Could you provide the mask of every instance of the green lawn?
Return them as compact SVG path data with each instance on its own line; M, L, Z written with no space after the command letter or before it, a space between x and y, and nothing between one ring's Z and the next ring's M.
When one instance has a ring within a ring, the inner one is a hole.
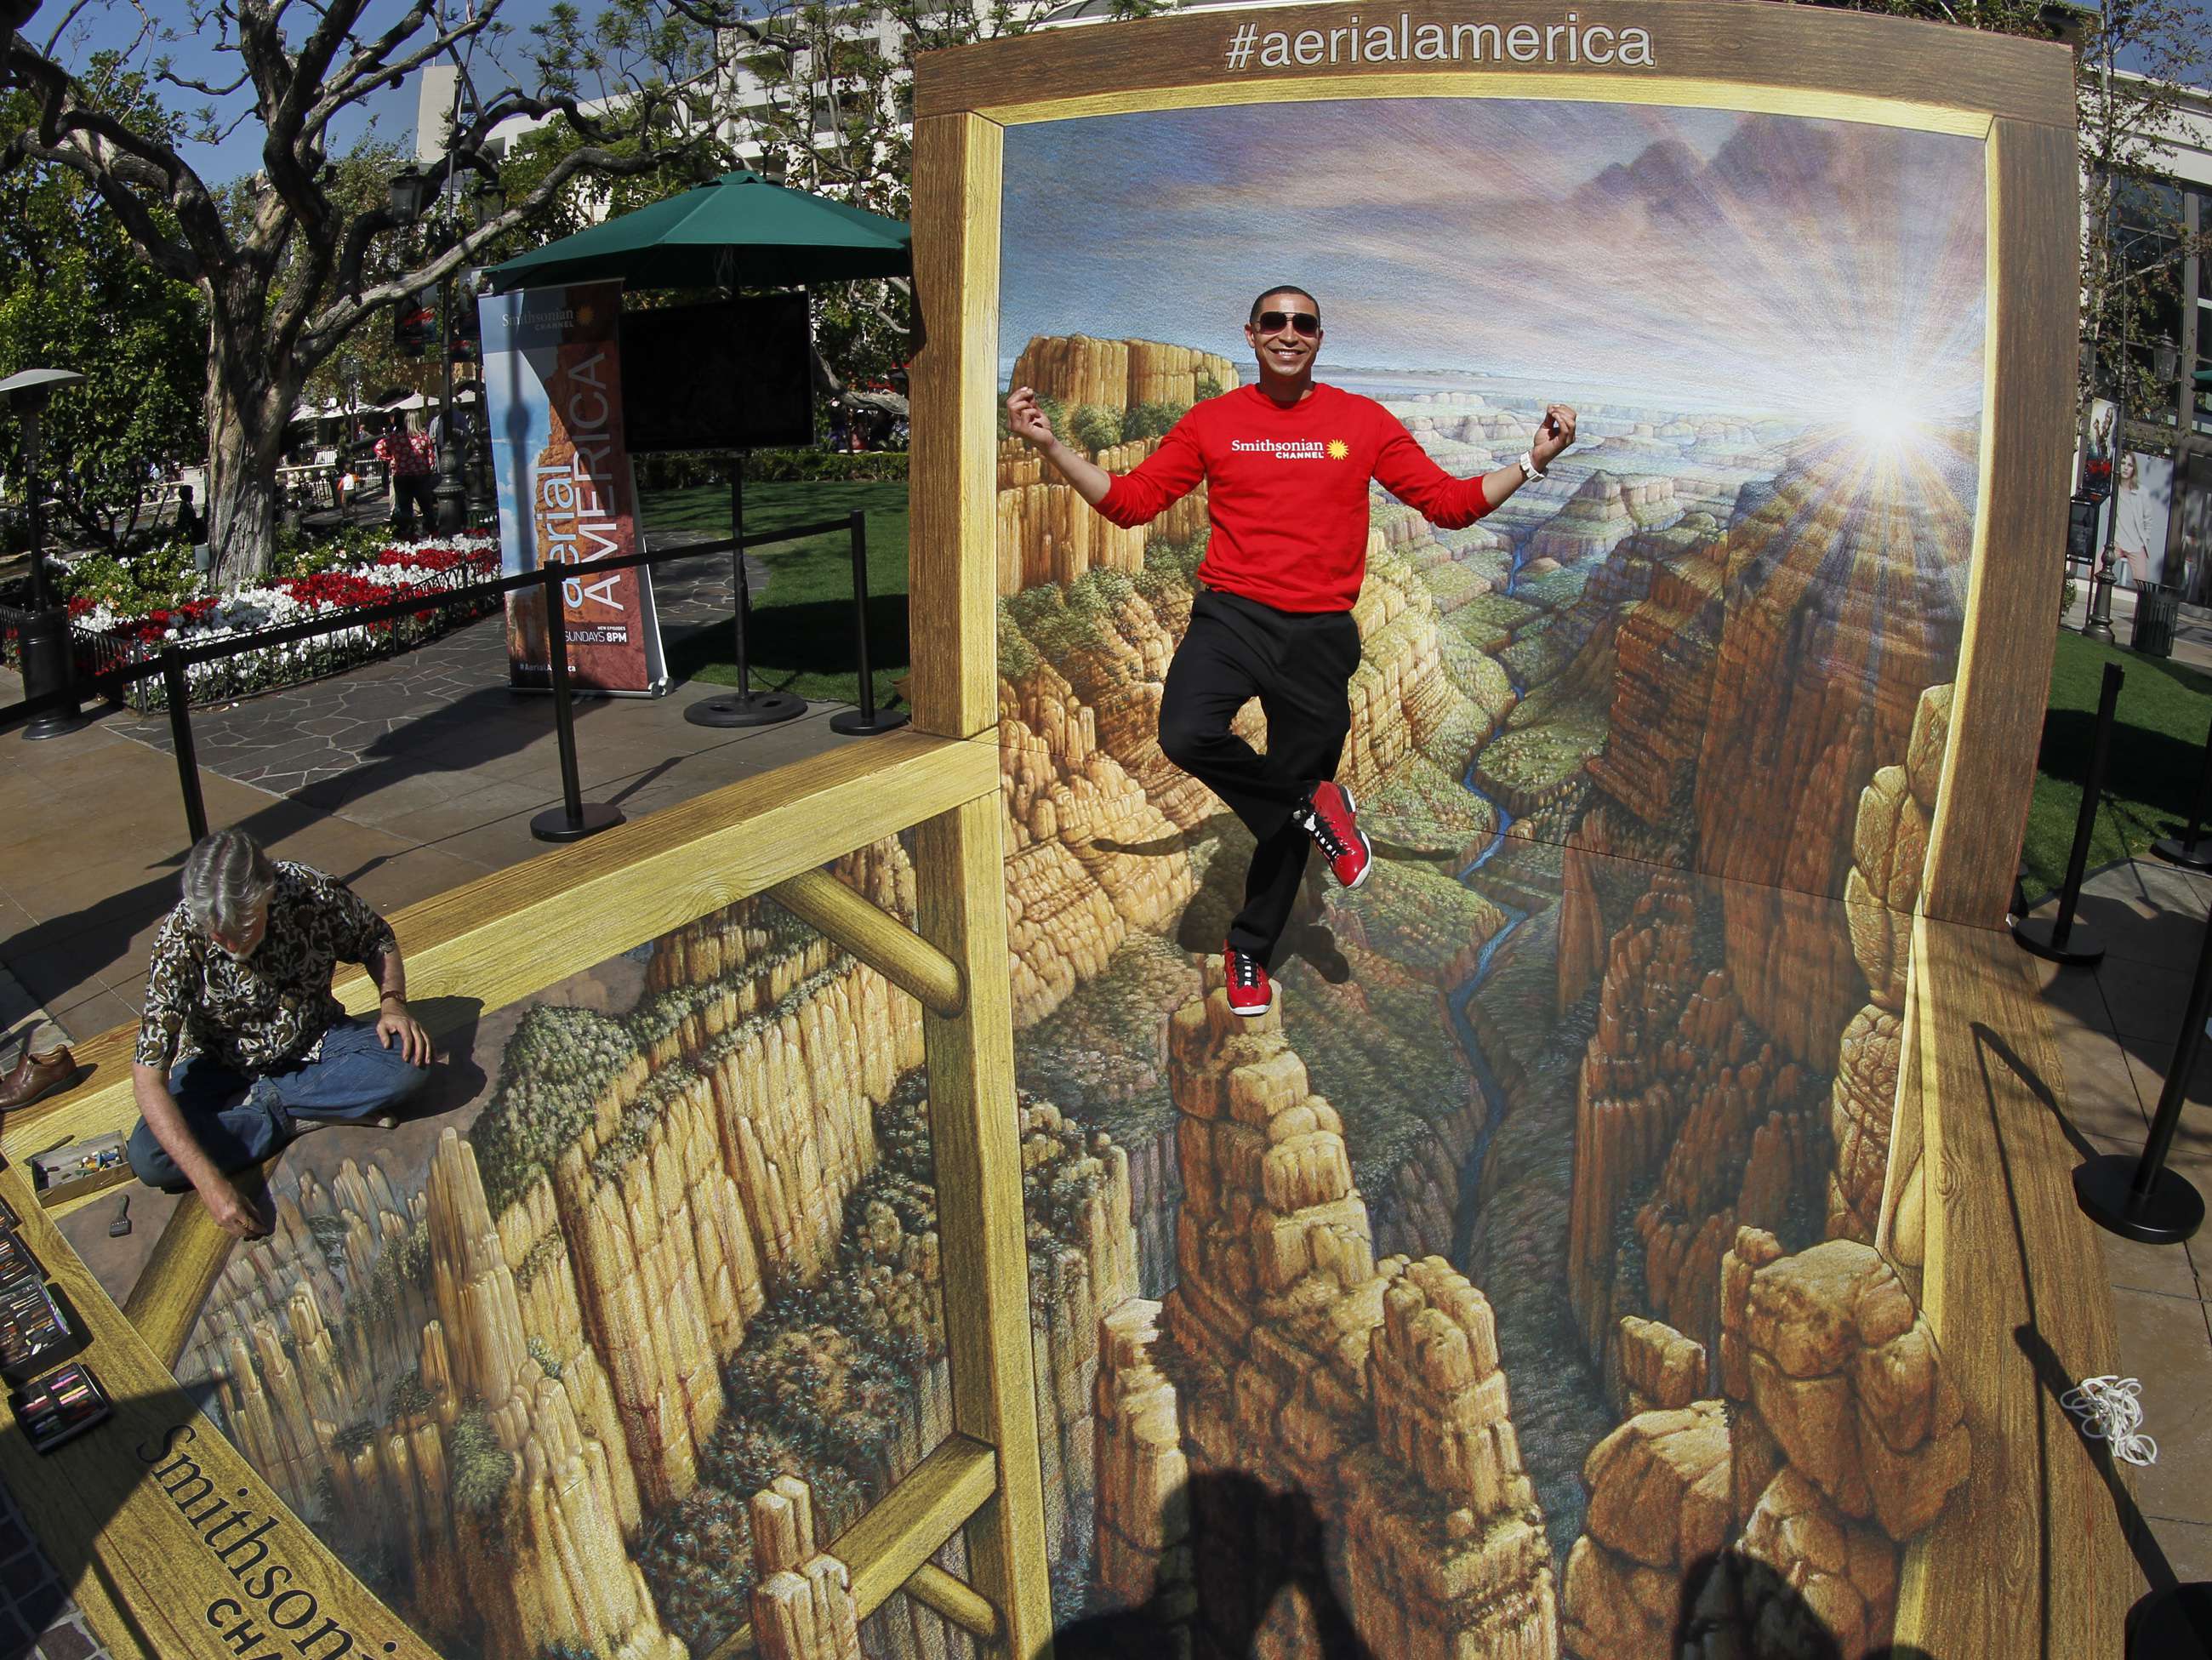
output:
M2069 629L2060 632L2023 854L2027 896L2032 903L2062 885L2087 770L2104 664L2118 661L2125 672L2112 738L2103 798L2086 866L2092 872L2128 855L2141 854L2160 836L2181 833L2196 789L2209 721L2212 722L2212 678L2174 661L2096 644Z
M754 593L748 648L752 685L757 690L787 690L810 698L859 702L849 538L842 527L834 532L753 550L769 569L765 588ZM891 680L908 671L908 487L903 482L748 483L744 494L746 535L751 538L781 527L843 518L855 508L865 512L869 572L869 641L878 706L892 702ZM642 514L648 531L693 530L726 538L729 533L728 487L716 485L642 493ZM670 632L666 648L676 679L735 684L734 636L728 621Z

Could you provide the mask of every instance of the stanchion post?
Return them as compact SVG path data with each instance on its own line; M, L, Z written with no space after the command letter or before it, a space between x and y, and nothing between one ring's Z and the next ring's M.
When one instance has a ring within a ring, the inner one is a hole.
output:
M864 512L856 509L848 515L855 619L855 635L859 681L859 710L832 716L830 724L833 731L845 734L871 735L903 727L909 717L906 712L878 712L875 704L867 623L869 594Z
M181 649L172 645L161 653L161 670L173 748L190 836L195 844L210 833L199 778L190 716L188 678Z
M2105 668L2090 758L2066 873L2056 915L2050 919L2016 917L2011 928L2017 943L2033 954L2067 966L2094 966L2106 955L2087 928L2076 925L2075 914L2101 797L2110 742L2124 672L2118 664L2107 662Z
M2212 813L2212 726L2209 728L2185 836L2162 838L2154 843L2152 851L2164 860L2188 868L2200 870L2212 869L2212 843L2203 836L2205 821Z
M563 805L535 815L530 827L535 838L557 843L577 840L623 822L623 815L613 806L582 802L574 727L573 705L560 564L549 561L543 569L550 677L553 696Z
M2178 1127L2188 1085L2203 1043L2207 1015L2212 1015L2212 918L2207 918L2195 977L2146 1146L2138 1159L2122 1154L2102 1154L2075 1167L2073 1182L2081 1209L2102 1227L2131 1239L2154 1243L2177 1243L2197 1233L2205 1215L2203 1197L2187 1179L2166 1166Z
M735 606L735 638L738 689L734 695L702 699L685 708L684 717L690 723L714 727L743 727L772 724L805 714L807 706L805 698L791 693L770 691L756 694L750 690L748 638L750 625L750 593L744 529L743 496L744 455L742 451L731 456L729 477Z

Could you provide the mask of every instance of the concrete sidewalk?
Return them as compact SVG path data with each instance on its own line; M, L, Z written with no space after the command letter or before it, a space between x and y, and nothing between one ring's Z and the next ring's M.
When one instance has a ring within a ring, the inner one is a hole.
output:
M507 690L501 620L492 617L404 657L232 706L192 713L208 823L246 827L280 857L296 858L342 876L386 912L544 852L529 820L562 799L551 700ZM8 763L0 769L0 1055L11 1061L18 1037L43 1030L38 1043L86 1037L137 1019L151 935L176 898L177 873L190 842L167 721L110 709L74 733L39 743L0 734ZM659 699L579 698L574 708L583 799L617 805L630 818L855 739L830 733L828 719L845 705L823 702L783 725L738 730L690 724L684 708L730 690L699 683ZM0 681L0 702L21 693Z
M2169 1072L2212 898L2212 878L2147 859L2108 867L2085 883L2079 917L2106 947L2106 958L2094 969L2035 964L2064 1070L2064 1102L2078 1152L2139 1155ZM2181 1245L2152 1246L2100 1232L2118 1335L2121 1372L2142 1380L2143 1431L2159 1444L2157 1462L2136 1473L2132 1488L2152 1537L2136 1544L2157 1553L2182 1582L2212 1580L2212 1231ZM2169 1164L2212 1199L2212 1059L2201 1055L2185 1086L2185 1106Z

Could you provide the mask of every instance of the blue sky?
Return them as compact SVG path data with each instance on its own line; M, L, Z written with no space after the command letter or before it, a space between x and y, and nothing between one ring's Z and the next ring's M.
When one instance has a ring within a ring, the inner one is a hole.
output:
M1424 99L1229 107L1078 119L1009 129L1002 220L1000 373L1035 334L1158 339L1251 361L1241 329L1252 294L1268 283L1298 283L1322 299L1323 379L1332 366L1558 376L1561 395L1623 394L1668 408L1714 404L1822 420L1850 417L1872 398L1928 419L1972 419L1981 409L1984 255L1984 149L1977 140L1844 123L1710 111L1520 100Z
M179 75L220 85L237 76L238 57L218 50L211 33L196 32L187 7L178 0L144 0L144 12L120 0L92 0L70 24L58 52L63 62L76 68L100 50L133 51L134 61L146 65L166 52ZM334 122L332 149L342 153L368 131L386 141L411 148L416 119L416 85L412 77L402 89L380 89ZM497 15L511 35L500 47L478 47L478 66L494 52L511 73L488 82L488 90L516 83L528 74L528 27L549 14L554 0L507 0ZM188 144L185 157L210 183L225 183L259 167L260 132L250 122L220 145ZM22 33L42 47L69 12L66 0L46 0ZM388 27L409 9L404 0L374 0L365 14L362 33L371 34ZM205 98L171 88L164 94L173 107L191 112L207 103ZM465 17L471 9L471 0L445 0L452 15ZM301 6L294 12L300 30L312 26L313 14ZM147 19L173 38L151 40L147 33ZM588 19L597 12L590 0L581 0L580 9ZM244 101L242 95L230 100L227 110L234 115Z
M218 83L235 74L236 58L215 52L212 41L197 31L183 0L143 0L143 11L124 0L90 0L70 24L62 53L64 63L77 64L97 50L137 47L142 59L165 51L173 57L179 72ZM401 91L381 90L342 119L335 130L336 144L342 149L373 125L378 136L395 143L411 143L415 118L415 89L411 83ZM258 142L252 133L242 131L219 147L191 146L185 156L210 183L221 183L252 171L258 167ZM549 13L554 0L508 0L498 14L513 34L501 55L517 72L526 69L527 28ZM47 0L24 32L41 46L70 10L66 0ZM404 0L374 0L364 20L370 29L386 26L406 9ZM141 39L145 17L177 37L151 46ZM2212 0L2191 0L2208 36L2212 34ZM191 108L205 100L176 93L178 105ZM592 0L577 0L587 20L599 9ZM446 0L456 14L465 13L471 0ZM310 15L303 6L296 14L303 19Z

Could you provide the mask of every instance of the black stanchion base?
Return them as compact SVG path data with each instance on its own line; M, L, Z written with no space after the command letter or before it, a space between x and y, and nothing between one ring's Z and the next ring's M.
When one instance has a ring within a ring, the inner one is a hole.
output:
M908 712L878 710L872 717L855 708L832 716L829 723L832 731L847 735L873 735L896 730L907 725L910 718Z
M2106 952L2093 931L2077 919L2074 921L2063 947L2053 943L2055 917L2016 918L2010 927L2017 944L2033 955L2067 966L2093 966L2101 961Z
M808 706L805 699L792 693L771 692L732 693L697 702L687 707L684 714L688 722L711 727L746 727L772 724L804 715Z
M2197 1231L2204 1218L2204 1201L2188 1179L2168 1169L2160 1169L2149 1195L2139 1197L2132 1188L2141 1162L2136 1156L2113 1153L2098 1156L2075 1167L2072 1177L2080 1208L2106 1230L2145 1243L2176 1243L2187 1240Z
M533 817L530 829L534 838L550 842L567 842L579 840L626 822L621 810L609 804L586 803L581 806L580 819L571 822L564 806L552 807Z
M2131 1609L2128 1622L2130 1660L2212 1660L2212 1582L2197 1580L2148 1594Z
M2179 836L2160 839L2153 844L2152 850L2161 860L2182 867L2195 870L2212 870L2212 836L2187 843Z

